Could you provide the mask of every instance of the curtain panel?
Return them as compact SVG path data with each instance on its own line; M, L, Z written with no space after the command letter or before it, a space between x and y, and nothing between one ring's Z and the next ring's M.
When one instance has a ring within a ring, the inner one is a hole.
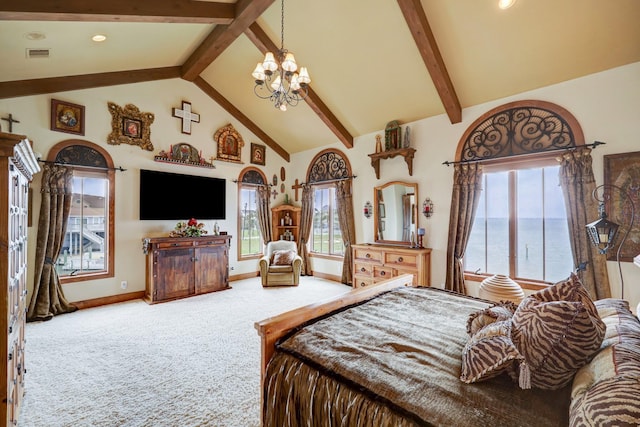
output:
M580 272L582 283L589 292L593 299L609 298L611 295L605 256L599 254L598 250L589 240L586 228L586 224L598 218L598 203L592 195L596 185L592 167L591 149L587 147L582 147L565 153L559 158L560 166L559 177L564 196L572 253L575 267L586 261L586 270Z
M351 285L353 280L352 262L353 258L351 245L356 241L355 224L351 180L341 180L336 183L336 194L338 218L344 245L344 253L341 283Z
M64 166L49 164L45 164L43 168L42 185L41 191L42 199L39 218L34 269L34 289L27 313L27 321L49 320L56 315L77 310L75 306L67 301L61 286L59 277L55 267L65 237L72 199L72 187L73 169Z
M302 198L301 213L299 233L299 239L297 243L298 247L298 253L302 260L302 264L301 275L311 275L312 272L307 243L309 239L312 227L313 219L313 189L311 185L305 183L302 190Z
M482 167L478 162L454 165L453 189L450 213L449 230L449 240L447 250L446 279L445 288L465 295L463 260L482 189Z
M272 240L272 228L270 206L270 194L268 186L264 185L261 185L256 188L256 193L257 217L262 239L265 244Z

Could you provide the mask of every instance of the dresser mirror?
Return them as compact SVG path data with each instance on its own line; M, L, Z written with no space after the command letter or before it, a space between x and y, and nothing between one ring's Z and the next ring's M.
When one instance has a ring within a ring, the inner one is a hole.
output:
M374 234L376 243L381 243L405 245L410 246L416 238L418 213L417 202L418 187L417 183L410 183L399 181L393 181L374 188L374 223L375 229Z

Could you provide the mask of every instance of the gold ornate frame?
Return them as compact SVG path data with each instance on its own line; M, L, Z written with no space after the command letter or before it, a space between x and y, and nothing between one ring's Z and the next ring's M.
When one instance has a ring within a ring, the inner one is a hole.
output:
M112 102L108 102L108 108L112 116L112 131L107 138L107 142L112 145L118 145L122 143L138 146L144 150L153 151L154 147L150 139L150 126L153 122L155 117L153 113L141 112L134 104L128 104L123 108Z
M244 146L244 142L241 136L235 129L232 124L227 124L227 125L217 130L214 135L214 139L217 144L217 160L220 160L230 162L241 163L241 157L242 147Z

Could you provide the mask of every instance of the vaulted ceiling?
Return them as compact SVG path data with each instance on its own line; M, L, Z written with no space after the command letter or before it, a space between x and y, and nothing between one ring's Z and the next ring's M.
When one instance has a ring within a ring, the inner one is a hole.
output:
M293 153L337 142L351 148L355 137L382 129L391 119L404 123L443 114L451 124L460 122L464 108L638 61L640 60L640 0L518 0L512 8L500 11L495 0L286 0L284 47L295 53L298 64L308 67L312 80L310 94L304 102L283 112L255 96L251 72L265 51L280 48L281 3L276 0L201 1L185 0L115 0L94 3L84 0L16 0L0 4L0 98L6 98L159 79L182 78L195 84L286 160ZM26 49L50 49L49 58L28 59ZM103 43L93 42L90 37L100 32L108 37Z

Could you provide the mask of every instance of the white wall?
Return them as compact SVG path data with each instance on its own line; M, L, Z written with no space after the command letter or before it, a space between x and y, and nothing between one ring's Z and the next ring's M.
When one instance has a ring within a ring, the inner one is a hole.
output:
M111 155L115 164L129 170L116 173L116 269L114 278L64 285L64 291L70 301L80 301L144 289L144 256L141 249L142 237L167 235L175 224L170 221L138 221L138 181L140 168L227 178L227 220L219 222L220 228L235 236L237 228L237 186L231 182L248 163L250 143L261 141L191 83L178 79L1 100L0 115L12 114L22 123L15 125L14 132L26 134L34 143L34 150L46 156L53 144L76 136L49 130L50 98L86 105L86 140L102 145ZM449 211L453 169L442 165L445 160L453 160L459 139L470 124L489 109L514 100L537 99L553 102L569 110L582 126L587 142L604 141L607 145L599 147L592 153L597 184L603 183L603 155L636 151L640 151L640 144L637 134L637 121L640 114L640 62L563 83L464 109L462 122L454 125L443 115L410 123L412 146L416 149L413 176L409 176L404 159L400 157L380 161L380 180L376 179L368 154L375 152L375 134L383 134L385 123L380 123L380 131L355 138L353 150L337 142L328 146L339 149L349 158L354 175L354 209L356 213L356 234L358 243L373 241L373 218L366 219L361 211L365 201L373 201L373 187L392 180L401 180L418 183L418 205L428 196L435 204L434 214L429 220L419 214L419 226L426 228L425 246L432 247L432 284L441 287L445 279L445 269ZM153 162L153 155L177 142L186 142L202 150L205 157L215 156L216 146L213 137L215 130L231 122L244 139L243 165L215 161L216 170ZM155 149L152 153L129 145L111 146L105 140L111 129L107 101L122 105L132 103L142 111L155 113L151 136ZM269 180L285 166L287 193L293 197L291 186L295 179L304 180L309 161L321 150L310 150L292 155L289 164L268 148L266 167L260 166ZM182 99L191 102L193 111L201 115L201 123L193 125L191 135L180 134L180 120L171 116L172 108L181 106ZM640 268L624 262L625 294L634 306L640 301ZM237 239L232 239L230 258L231 275L256 271L257 261L237 262ZM313 271L340 276L341 262L313 258ZM613 296L620 295L616 263L609 262L609 271ZM39 211L39 174L34 181L34 225ZM30 261L35 255L36 227L30 230ZM119 285L122 280L129 281L129 290L121 290ZM281 203L284 196L280 194L272 205ZM207 228L213 229L213 221L208 221ZM167 195L167 203L172 202L172 195Z
M354 149L348 150L340 144L332 145L348 156L354 173L358 178L354 180L354 210L356 214L356 234L358 243L372 242L374 229L373 218L366 219L361 210L367 200L373 201L373 187L389 181L400 180L418 183L418 202L420 206L427 196L434 202L434 215L428 219L419 214L419 226L426 228L425 246L432 248L432 285L443 287L446 275L445 269L448 234L449 211L451 199L453 168L442 165L445 160L453 161L457 145L465 130L481 115L493 108L511 101L533 99L548 101L562 106L574 115L582 127L587 144L597 140L607 143L592 152L594 172L598 185L603 183L603 155L628 152L640 151L640 140L637 129L640 112L640 62L626 66L476 106L463 109L463 122L451 126L446 116L434 117L407 124L411 127L412 146L417 149L414 161L414 174L410 178L404 160L400 157L381 161L380 168L381 180L377 180L367 155L375 151L375 133L383 134L384 123L380 125L381 131L354 139ZM625 261L622 265L625 287L625 296L632 304L633 309L640 301L640 269ZM609 262L608 267L613 297L620 297L620 283L616 262ZM324 260L313 259L313 270L335 274L339 272L340 264ZM292 155L292 161L306 165L318 151L309 151Z

